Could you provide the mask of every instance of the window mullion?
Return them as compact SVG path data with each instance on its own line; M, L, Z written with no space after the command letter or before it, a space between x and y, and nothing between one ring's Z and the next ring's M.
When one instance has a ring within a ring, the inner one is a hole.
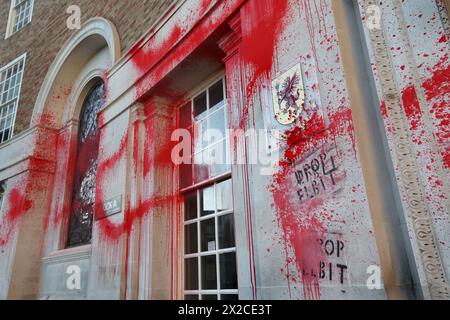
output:
M200 216L200 206L201 208L200 199L200 192L198 189L196 193L197 199L197 249L197 253L198 273L198 289L200 293L202 289L202 280L201 257L199 253L201 252L201 224L199 220L198 220ZM201 299L201 294L199 294L199 299Z
M193 135L195 134L195 129L194 120L195 122L194 115L194 101L192 98L191 102L191 142L190 140L191 148L191 168L190 166L191 174L191 181L190 183L191 185L194 179L195 169L195 160L194 155L195 151L194 149L195 147L194 142L195 136L192 136Z
M215 184L214 187L214 194L215 212L214 216L215 224L215 236L216 262L216 266L217 296L218 300L220 300L220 272L219 259L219 255L218 250L220 250L219 241L218 221L217 208L217 184Z

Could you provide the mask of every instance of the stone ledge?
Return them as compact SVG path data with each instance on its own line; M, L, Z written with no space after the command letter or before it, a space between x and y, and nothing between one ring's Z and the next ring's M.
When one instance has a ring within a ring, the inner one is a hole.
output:
M45 265L62 263L84 259L89 259L91 255L91 249L92 249L91 245L88 245L79 247L60 250L52 253L48 256L41 259Z

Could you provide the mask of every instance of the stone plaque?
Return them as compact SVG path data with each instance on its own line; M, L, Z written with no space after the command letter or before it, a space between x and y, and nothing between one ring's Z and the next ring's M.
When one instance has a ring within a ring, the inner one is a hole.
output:
M108 217L112 216L121 212L122 212L122 208L123 196L121 195L116 197L115 197L108 200L103 203L103 206L104 210L103 214L97 215L97 220Z

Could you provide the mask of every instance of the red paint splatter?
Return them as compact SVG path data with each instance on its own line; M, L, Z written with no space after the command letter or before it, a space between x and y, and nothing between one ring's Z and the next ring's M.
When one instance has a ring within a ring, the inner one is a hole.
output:
M72 139L70 130L67 129L59 133L57 137L55 156L56 160L56 169L53 180L52 187L53 192L52 192L54 203L52 209L48 211L45 220L45 231L50 227L58 226L63 221L67 221L69 217L71 200L66 191L72 186L76 165L77 139Z
M239 6L241 0L223 2L217 5L215 10L220 12L220 16L214 16L211 12L207 12L212 2L211 0L203 0L193 7L185 20L197 20L198 22L193 30L187 30L186 23L181 21L175 24L167 33L163 39L156 39L156 33L149 40L144 39L133 48L128 54L131 58L133 64L139 72L136 88L136 99L139 100L151 89L169 72L173 70L176 65L182 61L200 45L205 41L207 37L223 23L227 16Z
M421 111L415 87L414 86L410 86L403 90L402 97L403 105L406 115L410 121L411 125L411 129L416 130L421 122Z
M448 61L448 54L442 58L442 60L433 68L431 77L423 83L422 87L424 88L427 101L431 104L431 114L433 114L437 122L437 129L435 135L440 146L444 165L447 169L450 169L450 107L449 109L450 101L450 67Z
M9 193L6 200L5 206L9 208L5 215L3 216L2 221L0 225L0 246L5 246L8 242L11 236L15 226L18 221L22 216L26 214L28 210L32 207L32 201L28 200L22 192L17 188L13 188Z
M256 1L251 1L243 8L242 17L245 17L242 33L243 37L242 42L242 52L241 56L242 60L251 71L246 88L246 101L243 109L241 112L240 128L244 128L249 116L249 110L252 98L257 86L270 79L275 49L276 51L279 38L282 33L284 20L288 7L288 0L258 0Z
M295 187L292 177L294 168L293 164L314 149L323 148L330 143L334 143L337 136L349 136L353 139L353 128L350 108L343 107L330 117L330 125L326 128L322 119L316 114L309 122L306 129L295 127L285 133L287 137L287 146L282 159L279 164L279 169L274 176L270 190L273 194L278 221L283 231L284 238L287 243L287 247L293 249L294 259L287 258L287 266L294 261L297 270L302 276L304 295L306 299L320 299L319 274L320 262L327 258L319 244L319 240L327 232L323 220L329 220L328 216L322 213L317 216L313 215L314 210L322 205L322 201L312 201L306 206L299 203L297 199L291 195Z
M383 101L380 106L381 114L383 118L383 119L387 119L388 115L386 103L387 102Z
M171 30L169 35L159 44L155 45L151 42L147 44L141 48L142 43L138 43L135 47L130 53L132 56L132 61L138 70L142 73L146 71L151 67L156 64L158 60L162 58L174 45L179 39L183 31L180 27L176 26Z

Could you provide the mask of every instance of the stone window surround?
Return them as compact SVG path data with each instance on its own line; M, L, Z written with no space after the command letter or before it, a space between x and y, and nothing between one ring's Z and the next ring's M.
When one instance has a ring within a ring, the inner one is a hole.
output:
M183 232L181 248L182 248L184 254L182 271L183 276L181 281L183 285L183 296L196 295L214 295L214 291L219 295L239 295L239 284L237 289L227 290L222 290L218 288L217 290L203 290L199 287L198 290L187 290L184 288L185 280L184 282L185 272L184 264L189 257L196 257L199 259L206 256L210 253L201 252L200 248L198 248L199 253L195 254L185 254L184 237L186 222L183 222ZM213 86L221 79L224 87L224 108L227 109L226 84L226 80L225 71L223 70L212 75L200 83L192 90L189 96L193 109L193 101L196 98ZM208 179L199 183L181 189L180 192L184 195L195 192L196 193L201 193L205 188L212 187L215 189L218 184L225 181L232 181L231 171ZM236 253L236 244L234 247L220 250L221 249L216 249L214 255L219 256L224 253ZM231 211L223 213L216 212L215 214L207 216L206 219L216 219L224 215L231 214L234 216L234 210L232 209ZM205 221L204 216L196 219L199 226L202 221ZM217 281L220 282L220 270L217 274ZM198 275L199 283L202 276L201 271ZM216 269L220 269L219 265L217 264ZM218 232L216 225L216 237ZM227 120L223 119L226 121L226 126L228 125ZM197 230L198 234L200 231L198 228ZM217 257L216 263L219 261Z
M13 114L12 123L9 129L10 129L9 136L8 138L3 140L3 142L5 142L9 140L13 137L16 117L17 112L19 103L21 90L23 79L23 75L25 71L26 59L27 55L28 54L24 53L0 69L0 76L3 72L7 72L8 70L21 62L22 62L22 70L18 71L17 74L21 73L20 74L20 79L17 79L17 81L18 85L19 83L17 96L13 98L10 102L14 103L13 110L14 108ZM0 141L0 145L2 143L1 139ZM1 95L4 92L0 92ZM6 105L3 107L6 107L7 103ZM0 112L0 116L1 118L1 114Z
M52 92L52 88L58 80L59 73L64 71L65 65L79 45L84 45L84 41L93 36L99 36L103 38L105 47L92 56L87 62L84 69L73 79L73 90L67 98L65 111L61 113L56 131L60 134L68 131L72 137L74 132L78 132L78 116L85 98L94 84L103 78L106 70L112 66L106 64L115 63L121 57L119 36L115 27L109 20L99 17L89 19L84 25L81 30L72 36L58 54L47 73L46 80L40 90L34 112L34 119L38 120L43 113L48 111L48 100ZM42 298L48 298L44 285L47 268L62 265L69 262L78 265L83 261L91 258L92 244L70 248L66 247L68 231L68 219L63 219L51 234L47 234L42 260L42 271L41 285L38 296ZM62 198L66 201L70 201L66 194L71 194L71 186L67 185L63 192ZM37 122L32 123L32 127L41 125ZM104 59L102 52L107 55L109 59ZM70 153L67 157L73 157L74 153ZM52 198L57 197L52 192ZM89 270L85 271L89 275Z
M5 38L6 39L10 37L14 34L22 29L32 21L32 18L34 6L34 0L11 0L10 10L9 12ZM22 25L19 29L15 30L16 18L16 12L20 6L27 6L26 1L30 1L31 3L29 15L26 19L28 21Z
M35 119L39 119L39 116L44 113L48 98L51 94L51 89L57 79L67 60L75 49L86 39L94 35L99 35L104 39L109 60L102 59L103 63L111 63L117 61L121 54L118 34L113 24L104 18L97 17L87 21L81 30L73 35L66 43L49 69L46 79L40 91L37 101L37 106L34 111ZM73 87L75 88L67 99L67 107L65 111L61 116L59 126L56 130L59 134L65 131L74 132L78 130L78 115L85 97L94 83L103 78L105 71L108 67L102 65L97 63L92 64L93 60L89 60L89 64L74 80ZM55 232L47 239L42 260L44 264L43 269L44 274L47 266L64 261L78 261L91 256L91 244L67 249L65 245L67 236L67 222L65 218L60 225L56 226ZM63 198L67 200L64 195L71 192L68 187L64 192ZM40 125L36 122L32 127ZM96 56L91 59L100 59ZM52 193L52 197L56 196Z

